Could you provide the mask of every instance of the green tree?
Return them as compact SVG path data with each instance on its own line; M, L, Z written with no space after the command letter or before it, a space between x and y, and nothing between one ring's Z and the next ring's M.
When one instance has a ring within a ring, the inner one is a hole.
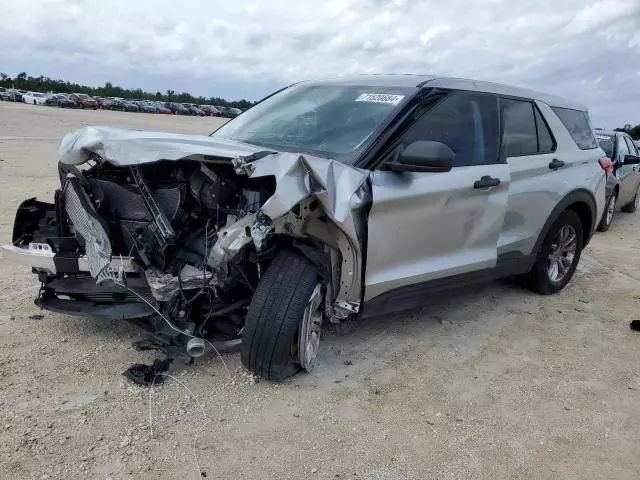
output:
M633 127L629 130L629 135L635 140L640 140L640 124Z

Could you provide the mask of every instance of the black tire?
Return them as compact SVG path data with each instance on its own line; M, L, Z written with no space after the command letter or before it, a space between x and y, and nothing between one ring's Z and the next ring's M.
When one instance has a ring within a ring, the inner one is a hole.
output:
M244 366L251 371L270 381L281 381L298 372L301 368L298 362L297 349L299 327L306 305L318 281L317 269L309 260L300 254L289 250L283 250L276 255L260 281L249 306L244 328L242 341L241 360Z
M617 193L614 189L605 207L605 210L602 217L600 224L598 226L598 231L603 232L607 231L610 227L613 216L609 217L608 212L611 207L611 203L613 202L613 208L615 208L615 203L617 199Z
M623 206L621 210L626 213L632 213L636 212L638 205L638 199L640 196L640 187L639 187L632 201L628 204L624 206Z
M579 262L584 242L584 231L581 219L576 213L570 210L564 210L551 227L538 252L536 260L532 269L526 277L525 285L531 290L544 295L554 294L560 291L566 286L573 276ZM567 272L561 280L557 282L552 281L549 277L548 267L549 257L554 240L560 229L565 226L571 226L575 231L576 237L576 246L572 263Z

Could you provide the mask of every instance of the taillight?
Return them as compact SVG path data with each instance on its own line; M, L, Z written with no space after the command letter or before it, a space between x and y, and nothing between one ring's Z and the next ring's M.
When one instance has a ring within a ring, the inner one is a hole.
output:
M601 167L605 172L606 177L607 177L612 174L613 169L613 165L611 159L607 157L604 157L599 159L599 163Z

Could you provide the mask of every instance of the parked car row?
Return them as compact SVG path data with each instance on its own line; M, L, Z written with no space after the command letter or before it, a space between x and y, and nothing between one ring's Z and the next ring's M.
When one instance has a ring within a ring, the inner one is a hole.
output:
M131 100L118 97L94 97L81 93L49 93L31 92L0 87L0 100L29 103L35 105L56 106L62 108L69 108L119 110L126 112L136 112L201 116L212 116L232 118L243 112L239 109L230 107L207 105L197 105L190 103L184 103L143 100Z
M0 87L0 100L19 102L23 102L23 92L15 89Z
M607 177L606 192L606 205L604 213L598 227L598 231L607 231L612 223L614 213L618 210L628 213L634 213L640 204L640 152L637 145L629 135L623 132L614 131L596 130L596 137L600 146L612 163L612 173Z

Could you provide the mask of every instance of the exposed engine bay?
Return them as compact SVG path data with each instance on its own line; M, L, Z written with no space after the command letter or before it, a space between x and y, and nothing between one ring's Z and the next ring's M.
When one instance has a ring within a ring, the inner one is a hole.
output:
M203 354L210 345L222 350L240 345L248 309L262 276L278 252L284 249L295 250L313 264L320 282L323 302L316 287L316 306L322 307L324 318L335 322L357 312L361 293L361 239L354 219L366 200L365 177L357 178L348 166L345 174L330 168L317 175L302 156L265 151L233 158L218 156L147 161L136 163L114 161L102 150L77 143L87 132L95 137L97 129L90 127L75 134L76 145L68 152L84 154L82 161L59 162L60 188L56 191L54 204L28 199L17 210L12 246L5 246L5 253L27 256L42 285L35 303L44 309L69 314L126 320L138 325L145 334L134 344L141 349L160 349L171 359L188 361ZM340 179L356 200L348 210L327 187L327 183L340 184ZM322 165L330 165L330 161L315 159Z
M132 319L153 316L155 307L180 330L202 338L212 335L227 340L240 338L246 308L263 270L273 256L276 246L265 242L260 250L252 243L221 265L215 259L225 253L213 248L220 235L230 235L224 228L249 215L255 215L274 190L273 176L254 179L235 175L232 165L217 168L218 174L200 162L162 162L147 166L122 168L99 161L82 172L73 167L60 164L61 189L56 192L56 205L27 202L21 206L18 215L31 221L22 223L23 231L14 233L15 241L47 246L57 255L59 268L56 275L39 274L43 285L37 302L44 308L65 311L64 301L101 303L104 316ZM89 274L76 271L74 260L85 252L89 259ZM135 271L127 272L117 263L120 257L132 258ZM65 207L69 219L60 210Z

